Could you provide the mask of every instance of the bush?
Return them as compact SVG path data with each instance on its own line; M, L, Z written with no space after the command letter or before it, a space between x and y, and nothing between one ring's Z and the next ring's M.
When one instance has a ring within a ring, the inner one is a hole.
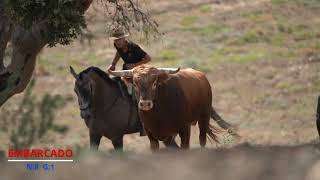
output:
M198 19L198 17L194 16L185 16L181 21L181 25L186 26L190 26L194 24Z
M169 49L164 49L160 51L158 57L157 55L156 59L167 61L176 60L178 58L178 54L175 50Z
M9 145L13 148L17 149L30 147L34 143L39 140L40 140L51 130L58 133L63 133L67 131L67 127L58 125L54 123L55 118L55 114L57 110L64 107L66 103L70 98L63 97L59 95L52 96L47 94L43 96L38 101L36 97L32 92L35 82L36 81L32 80L25 93L22 100L18 105L8 104L1 109L0 122L0 130L7 135L10 140Z
M199 58L198 60L196 59L188 59L182 62L182 67L185 68L192 68L196 70L198 70L205 73L211 72L209 71L211 70L209 66L204 64L199 61Z

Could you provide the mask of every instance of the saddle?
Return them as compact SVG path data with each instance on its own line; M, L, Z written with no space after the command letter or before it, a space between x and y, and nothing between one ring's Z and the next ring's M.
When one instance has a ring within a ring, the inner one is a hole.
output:
M118 84L118 87L122 97L129 97L127 98L132 99L133 104L137 107L138 105L137 106L137 101L135 97L135 93L132 93L132 95L129 94L127 86L125 83L125 82L122 81L120 77L113 77L115 78L111 78ZM139 123L140 135L141 136L146 136L146 134L144 130L143 124L141 123ZM140 119L139 121L141 122Z
M129 94L127 86L121 79L121 77L113 77L112 79L118 84L119 92L120 92L122 97L134 98L132 96L132 95Z

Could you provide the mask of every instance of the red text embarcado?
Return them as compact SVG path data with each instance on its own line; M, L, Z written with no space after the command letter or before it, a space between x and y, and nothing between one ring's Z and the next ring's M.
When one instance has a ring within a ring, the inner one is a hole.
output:
M73 156L73 154L72 149L18 149L20 150L14 149L10 149L9 147L8 152L8 154L7 154L9 158L33 158L37 157L54 158L69 158Z

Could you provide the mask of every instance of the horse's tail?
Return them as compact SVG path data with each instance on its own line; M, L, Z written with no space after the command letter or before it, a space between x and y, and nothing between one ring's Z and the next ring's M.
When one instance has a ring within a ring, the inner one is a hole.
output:
M239 137L240 137L239 133L238 135L235 129L231 124L227 122L223 119L221 117L215 110L212 106L211 109L210 115L213 120L216 121L217 124L222 128L228 131L228 133L229 133L234 136Z

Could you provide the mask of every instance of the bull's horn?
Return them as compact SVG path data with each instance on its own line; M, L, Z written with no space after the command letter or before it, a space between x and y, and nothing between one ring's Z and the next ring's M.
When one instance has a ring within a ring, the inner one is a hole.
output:
M78 75L75 71L71 65L70 67L70 72L74 77L75 78L77 79Z
M158 70L169 74L174 74L180 71L180 67L178 68L157 68Z
M119 77L132 77L133 75L133 71L131 70L126 70L116 71L108 70L108 73L114 76Z

